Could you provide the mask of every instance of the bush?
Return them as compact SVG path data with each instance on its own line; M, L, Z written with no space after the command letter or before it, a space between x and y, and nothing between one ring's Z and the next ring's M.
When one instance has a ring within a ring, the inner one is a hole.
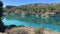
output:
M35 30L35 34L44 34L43 31L44 31L43 28L40 28Z
M28 31L23 28L18 27L14 27L16 28L13 28L9 30L6 31L7 34L28 34Z

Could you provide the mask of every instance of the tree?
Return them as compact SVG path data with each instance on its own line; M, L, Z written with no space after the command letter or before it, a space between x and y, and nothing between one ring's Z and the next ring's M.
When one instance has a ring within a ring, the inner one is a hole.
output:
M0 31L1 33L4 29L3 28L4 25L1 18L2 18L3 14L3 10L2 6L3 8L3 4L0 0Z

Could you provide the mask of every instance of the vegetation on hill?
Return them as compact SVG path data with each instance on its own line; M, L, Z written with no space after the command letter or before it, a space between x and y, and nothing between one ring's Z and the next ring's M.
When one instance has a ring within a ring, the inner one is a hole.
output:
M41 4L37 3L35 4L31 4L18 6L6 6L4 9L6 13L11 14L38 14L38 15L46 13L46 12L51 13L58 13L56 14L60 13L60 4Z

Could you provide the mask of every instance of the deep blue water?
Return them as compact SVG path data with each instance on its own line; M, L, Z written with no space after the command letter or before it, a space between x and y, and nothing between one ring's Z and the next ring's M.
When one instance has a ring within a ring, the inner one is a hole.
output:
M60 33L60 27L55 25L50 24L52 25L48 24L41 24L28 22L25 22L17 20L9 20L5 18L2 20L5 25L14 25L12 24L19 26L20 25L29 26L37 28L44 27L44 28L48 28L54 31L59 31Z

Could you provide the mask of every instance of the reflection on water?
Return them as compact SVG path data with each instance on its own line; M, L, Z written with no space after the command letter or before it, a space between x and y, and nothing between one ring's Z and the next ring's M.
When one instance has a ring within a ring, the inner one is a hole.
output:
M3 16L5 17L10 20L10 19L15 20L13 19L18 20L26 22L30 22L43 24L43 23L46 24L51 24L56 25L60 25L60 15L49 15L49 18L48 18L44 16L42 17L43 16L35 17L35 15L33 16L27 15L24 17L21 16L21 15L18 15L14 16ZM43 19L43 17L44 17L44 18Z
M23 17L19 16L4 16L4 17L3 21L5 25L9 25L14 24L18 26L21 25L27 26L31 26L37 28L41 27L48 28L54 31L54 30L59 31L60 31L60 15L52 15L54 16L49 16L49 18L44 17L43 19L41 16L37 17L33 16L34 17L28 16Z

